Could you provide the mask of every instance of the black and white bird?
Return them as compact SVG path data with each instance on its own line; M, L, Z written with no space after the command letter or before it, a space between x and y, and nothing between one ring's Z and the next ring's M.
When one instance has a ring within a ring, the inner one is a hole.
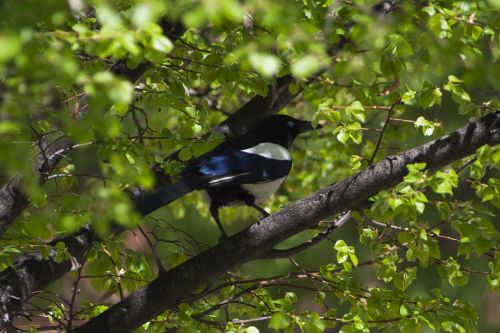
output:
M245 205L255 208L264 216L269 215L265 210L257 205L272 195L279 187L288 175L292 165L290 150L293 140L300 134L314 129L310 122L300 120L284 115L273 115L264 118L243 135L228 139L210 151L188 162L180 174L177 182L154 192L138 202L137 207L138 211L145 215L195 190L205 190L210 203L210 212L221 231L223 237L227 237L220 221L218 212L220 207L231 205Z

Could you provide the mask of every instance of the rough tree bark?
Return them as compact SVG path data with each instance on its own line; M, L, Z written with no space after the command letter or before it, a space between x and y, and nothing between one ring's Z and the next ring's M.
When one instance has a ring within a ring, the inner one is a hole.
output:
M154 281L75 330L80 333L103 332L129 332L168 309L174 309L180 304L188 299L193 300L195 291L209 284L229 270L252 260L274 256L274 246L294 235L309 228L315 227L321 220L344 211L362 209L366 204L368 199L380 191L395 186L407 173L407 164L426 162L428 170L435 170L474 153L482 145L495 145L500 143L500 110L471 122L461 129L438 139L396 155L388 157L344 180L327 187L291 204L280 211L209 249L167 272L162 272Z

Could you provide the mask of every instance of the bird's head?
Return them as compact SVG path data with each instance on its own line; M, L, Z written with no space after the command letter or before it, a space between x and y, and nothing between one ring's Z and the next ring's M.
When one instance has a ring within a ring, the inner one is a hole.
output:
M320 124L314 129L310 121L301 120L285 115L272 115L262 119L253 126L248 132L265 140L279 144L287 148L289 148L292 142L299 134L315 129L321 128Z

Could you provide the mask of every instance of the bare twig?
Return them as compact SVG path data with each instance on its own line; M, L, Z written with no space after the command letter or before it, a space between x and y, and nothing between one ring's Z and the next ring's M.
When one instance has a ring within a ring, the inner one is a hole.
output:
M394 108L399 102L399 100L396 100L388 110L386 120L380 133L379 136L375 149L370 159L369 160L369 165L372 165L379 150L382 140L383 137L391 118L392 113Z
M145 231L139 225L138 229L146 241L151 250L152 253L156 263L158 270L164 270L160 257L158 255L154 246L147 235Z
M68 317L67 326L67 330L70 331L72 330L72 326L74 317L74 311L75 303L78 292L78 285L82 278L82 274L85 263L88 254L88 250L84 256L80 263L80 266L78 267L77 274L75 281L73 283L73 290L70 302L69 303Z

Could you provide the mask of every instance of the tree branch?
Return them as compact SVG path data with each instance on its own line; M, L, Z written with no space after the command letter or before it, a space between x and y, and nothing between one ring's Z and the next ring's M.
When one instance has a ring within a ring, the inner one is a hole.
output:
M473 153L484 144L495 145L500 143L500 112L494 112L470 123L461 129L443 137L394 156L388 157L348 178L318 191L307 197L293 203L271 216L194 257L167 272L162 273L154 281L80 327L74 332L129 332L168 309L174 309L181 303L190 297L193 291L213 281L235 267L252 260L264 257L279 243L300 232L315 226L323 219L346 210L355 210L364 206L367 200L381 190L390 188L400 182L407 173L407 164L426 162L428 170L436 170Z

